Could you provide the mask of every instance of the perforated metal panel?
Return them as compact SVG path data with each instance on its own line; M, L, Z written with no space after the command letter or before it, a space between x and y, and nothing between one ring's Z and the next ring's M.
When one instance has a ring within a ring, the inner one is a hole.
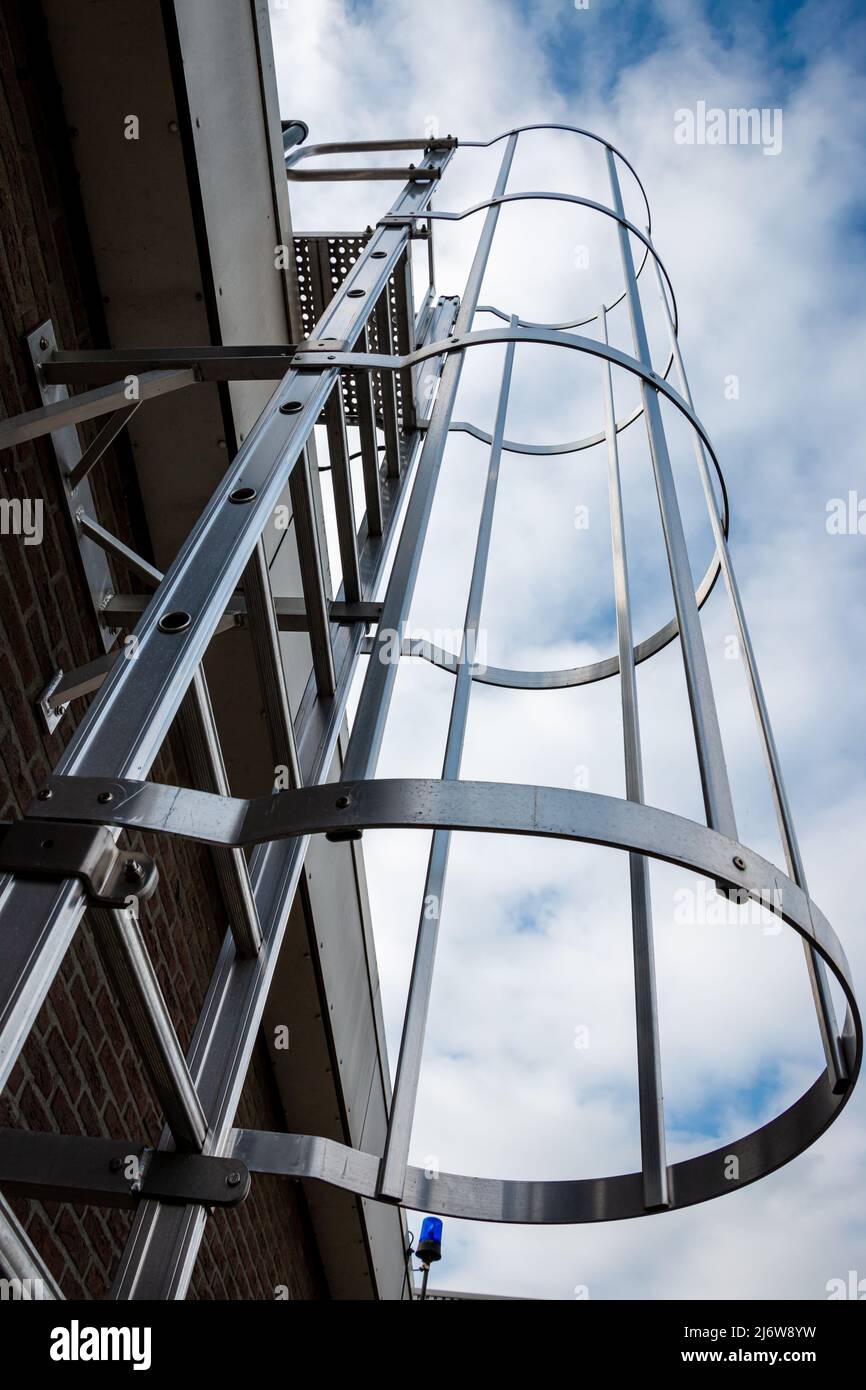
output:
M294 238L294 243L304 339L309 338L314 328L366 246L372 233L368 231L361 233L311 234ZM388 315L391 323L393 350L401 354L411 352L417 344L409 341L397 311L397 276L406 264L407 250L395 274L390 277L387 288ZM358 403L354 375L343 374L342 385L346 422L351 425L358 424ZM378 302L365 330L368 350L374 353L388 351L381 343L377 318ZM382 423L383 399L382 373L373 373L374 398L378 423ZM401 436L405 436L402 381L397 376L396 387Z

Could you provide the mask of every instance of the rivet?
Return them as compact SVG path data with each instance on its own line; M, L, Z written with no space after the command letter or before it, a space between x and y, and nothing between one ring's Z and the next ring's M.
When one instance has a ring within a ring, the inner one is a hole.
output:
M44 336L39 339L39 346L40 350L45 351L49 348L49 340Z
M299 413L302 409L302 403L298 401L289 401L282 404L279 409L281 414L287 415Z
M733 859L733 864L738 870L743 871L746 869L746 862L742 856L736 855Z
M248 503L255 499L257 494L254 488L247 486L243 486L230 493L230 501L235 504L243 504Z
M48 788L42 788L37 795L37 800L44 801L51 799L53 795L52 789Z
M351 798L347 795L342 795L337 798L335 805L337 809L346 809L351 803Z
M110 804L113 800L113 793L109 791L102 791L97 797L98 804Z
M226 1178L226 1185L230 1187L235 1187L241 1184L241 1174L236 1171L231 1171Z
M348 291L347 298L357 299L365 296L366 292L363 288L356 288Z

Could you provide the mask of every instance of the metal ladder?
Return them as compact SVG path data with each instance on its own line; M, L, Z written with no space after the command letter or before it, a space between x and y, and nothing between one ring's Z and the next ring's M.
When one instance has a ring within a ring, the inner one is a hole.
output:
M459 144L449 139L288 148L289 178L406 179L390 211L365 234L312 234L295 242L306 339L294 345L81 353L56 351L48 327L32 343L46 405L0 425L0 448L103 415L108 421L83 456L73 435L64 466L71 513L91 554L94 600L107 631L134 629L136 659L114 649L82 671L59 676L43 701L49 719L71 699L98 692L52 777L0 845L0 1084L7 1078L86 908L91 905L98 941L164 1112L168 1127L158 1151L144 1153L131 1181L122 1160L142 1146L72 1136L0 1135L0 1187L26 1195L135 1205L137 1216L114 1291L116 1297L183 1297L210 1207L242 1201L254 1172L319 1179L367 1198L484 1221L574 1222L616 1219L673 1209L730 1192L726 1161L736 1155L741 1185L767 1174L812 1143L843 1107L859 1070L863 1036L842 946L810 898L727 542L727 497L713 445L695 413L678 345L674 293L649 234L625 217L619 175L629 162L602 137L573 127L553 127L597 144L611 184L609 206L575 194L506 191L521 130L460 148L503 147L491 198L462 211L432 211L431 199ZM635 1174L546 1183L426 1172L408 1163L440 914L421 912L384 1154L366 1154L325 1138L236 1130L234 1113L311 834L350 839L381 826L433 830L424 897L441 905L453 831L538 835L617 847L629 855L642 1164ZM670 1165L666 1156L648 866L653 857L705 876L724 893L765 903L803 938L827 1068L786 1114L715 1152ZM615 656L569 671L518 672L479 664L475 653L502 454L570 454L602 444L606 447L618 642ZM100 526L84 493L88 473L133 412L152 396L205 381L254 378L280 383L167 573L161 575ZM541 691L598 682L620 675L626 797L460 780L461 758L474 682ZM502 206L521 200L552 200L582 206L612 221L619 243L623 294L578 323L545 327L479 301ZM231 923L188 1056L180 1048L138 927L138 904L156 884L157 864L116 846L123 829L182 836L211 845ZM405 634L446 444L455 429L471 432L490 448L461 648L448 652ZM786 874L739 842L699 612L720 573L728 587L787 858ZM251 631L275 764L289 769L290 788L245 801L230 796L202 665L210 640L238 623ZM679 638L706 814L703 825L644 804L635 667ZM597 358L604 428L582 440L542 447L508 439L506 425L516 346L548 345ZM634 645L617 436L641 418L644 422L674 595L675 616L639 646ZM396 677L398 656L424 656L454 677L451 713L441 778L384 780L374 776ZM693 580L660 406L663 397L690 426L716 547L701 583ZM317 423L326 426L344 588L328 602L311 497L310 444ZM493 434L453 418L466 353L493 343L506 347ZM297 528L303 592L296 600L273 600L261 534L288 484ZM478 215L483 221L461 299L439 298L433 285L432 225ZM182 790L145 781L176 716L187 730L198 788ZM309 631L314 671L295 719L290 713L279 646L279 630ZM305 169L308 158L369 150L421 150L420 163L399 169ZM154 585L153 597L98 599L105 553L120 557ZM0 1212L0 1253L19 1277L49 1277L6 1206ZM652 363L641 297L651 269L669 328L670 355L661 371ZM339 785L326 783L354 672L362 655L369 657ZM419 233L429 238L431 280L419 315L414 312L410 249ZM622 420L614 417L612 367L637 378L641 404ZM355 517L347 424L359 431L366 514ZM622 301L630 318L633 354L609 346L606 315ZM829 996L828 966L849 1001L841 1031ZM139 399L130 403L119 378L139 377ZM481 309L499 316L500 327L476 329ZM429 414L421 377L439 383ZM396 549L382 599L377 598L394 541Z

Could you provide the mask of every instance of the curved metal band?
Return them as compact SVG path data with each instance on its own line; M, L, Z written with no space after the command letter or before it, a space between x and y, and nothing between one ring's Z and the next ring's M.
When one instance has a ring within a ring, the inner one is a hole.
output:
M643 1204L643 1178L641 1172L588 1179L550 1181L510 1180L442 1173L435 1177L409 1164L401 1207L448 1217L516 1224L580 1224L658 1215L726 1195L766 1176L798 1156L821 1136L844 1106L846 1098L833 1095L825 1072L791 1108L750 1134L708 1153L668 1166L669 1207L650 1211ZM304 1136L262 1135L258 1132L234 1131L234 1153L254 1171L318 1180L376 1201L380 1159L330 1139ZM738 1159L738 1181L728 1179L732 1157Z
M516 127L501 133L487 141L460 141L461 148L489 148L504 139L525 133L541 131L557 131L575 134L588 138L608 149L627 167L634 178L641 192L647 212L648 225L651 230L651 216L648 198L644 185L635 168L623 153L607 139L587 129L559 123L539 123Z
M505 452L542 456L561 455L581 451L605 442L606 432L602 430L593 435L559 445L537 445L505 440L501 446ZM568 331L598 320L598 314L591 318L561 323L538 323L517 318L517 327L542 328L557 331ZM639 403L628 415L615 422L615 432L617 436L643 415L643 406ZM492 442L492 436L465 422L455 422L448 428L468 432L488 445ZM489 313L510 324L511 317L493 305L478 306L477 313ZM662 374L667 381L674 362L674 353L672 351Z
M670 1166L671 1209L714 1198L768 1174L807 1148L840 1113L857 1077L862 1057L862 1028L844 950L831 926L808 896L777 867L734 840L673 813L617 798L556 788L471 782L406 779L317 786L244 801L149 783L53 777L50 800L33 803L31 817L84 820L174 834L209 843L241 847L285 837L391 828L518 834L592 843L650 856L737 888L786 922L821 955L835 975L849 1003L841 1044L850 1071L844 1093L833 1094L826 1071L792 1107L754 1132L707 1154ZM403 1205L473 1219L528 1223L579 1222L628 1218L645 1214L641 1173L569 1182L515 1182L444 1174L434 1179L415 1168L408 1173ZM319 1140L301 1140L297 1154L303 1176L319 1177L373 1197L380 1159ZM739 1180L730 1180L730 1155L739 1159ZM113 801L98 801L109 790Z
M662 377L646 368L633 357L600 341L551 329L533 328L505 328L478 331L432 343L405 356L384 356L360 353L297 353L294 362L300 366L339 365L343 367L373 367L397 370L446 353L477 345L506 343L512 341L564 347L598 356L642 379L659 391L683 414L704 443L720 482L723 501L723 524L727 537L729 520L728 500L721 467L708 433L685 399ZM553 689L586 684L613 676L619 672L618 655L587 666L552 672L524 672L507 668L489 667L475 678L487 684L522 689ZM636 661L642 661L655 654L674 640L678 632L676 618L634 648ZM710 564L696 592L699 607L704 604L715 586L722 566L718 553L714 551ZM433 648L416 653L449 670L448 654Z
M471 206L458 213L453 212L428 210L418 213L407 213L393 219L386 216L379 225L401 224L406 222L438 220L452 222L458 222L479 212L509 203L528 201L554 201L583 206L601 213L615 221L639 239L644 247L644 255L637 273L639 278L649 255L653 256L664 277L671 299L674 330L678 333L678 312L675 295L670 277L663 263L647 234L626 218L604 204L583 196L552 191L528 191L498 196ZM608 313L621 302L625 296L624 292L604 310ZM574 326L579 326L594 321L598 314L593 314Z

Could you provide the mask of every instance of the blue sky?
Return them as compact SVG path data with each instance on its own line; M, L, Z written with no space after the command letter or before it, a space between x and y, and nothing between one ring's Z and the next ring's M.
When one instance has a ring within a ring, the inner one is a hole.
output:
M466 139L484 139L514 124L544 120L586 126L613 140L637 167L652 203L654 242L671 273L681 313L680 338L697 410L717 446L732 502L731 541L814 897L840 934L858 981L866 965L859 883L866 790L860 728L866 635L862 605L865 536L828 533L827 504L855 490L866 496L862 368L866 347L863 264L864 22L856 5L593 1L581 12L568 0L439 0L435 16L409 0L322 1L273 18L282 111L309 121L312 141L423 133L428 119ZM637 1162L630 940L625 865L613 852L480 836L455 838L413 1144L413 1161L495 1176L567 1177L630 1170ZM826 1282L862 1265L866 1216L861 1196L866 1120L859 1095L829 1134L791 1166L735 1196L660 1218L573 1229L494 1228L448 1221L440 1283L562 1300L586 1284L592 1297L826 1297ZM660 865L652 873L669 1151L673 1159L714 1147L781 1111L809 1086L823 1065L798 941L749 924L678 926L672 905L688 878ZM483 616L491 663L548 669L583 663L612 650L612 607L603 452L594 450L552 461L505 459ZM586 773L591 791L623 795L618 690L610 683L542 695L475 689L463 776L569 786ZM536 319L567 319L595 306L618 276L613 229L550 204L518 205L504 213L482 300ZM477 441L451 438L411 619L417 629L456 629L462 619L486 456ZM725 656L732 623L720 585L702 615L742 840L778 863L780 848L740 663ZM377 834L364 839L393 1067L423 880L425 837ZM677 646L643 665L638 676L648 802L700 820L702 813ZM534 441L577 438L600 427L598 366L519 349L507 434ZM668 619L671 601L641 423L620 436L637 637ZM378 775L439 775L451 679L420 661L401 671ZM754 146L680 146L673 138L676 111L696 105L782 108L783 142L777 158ZM525 137L509 188L550 187L604 197L603 170L569 136ZM389 185L293 188L295 225L362 226L381 215ZM671 420L669 436L696 575L711 552L686 431ZM468 364L455 415L490 430L501 357L487 349ZM497 155L464 150L444 182L438 206L457 209L490 195ZM438 226L439 291L460 291L479 225ZM615 380L618 414L634 404L632 384ZM628 349L627 324L610 315L612 341ZM575 531L574 506L589 507L590 527ZM575 246L587 245L590 269L575 270ZM573 1046L578 1025L593 1039L586 1054ZM626 187L626 213L641 216L634 188Z

